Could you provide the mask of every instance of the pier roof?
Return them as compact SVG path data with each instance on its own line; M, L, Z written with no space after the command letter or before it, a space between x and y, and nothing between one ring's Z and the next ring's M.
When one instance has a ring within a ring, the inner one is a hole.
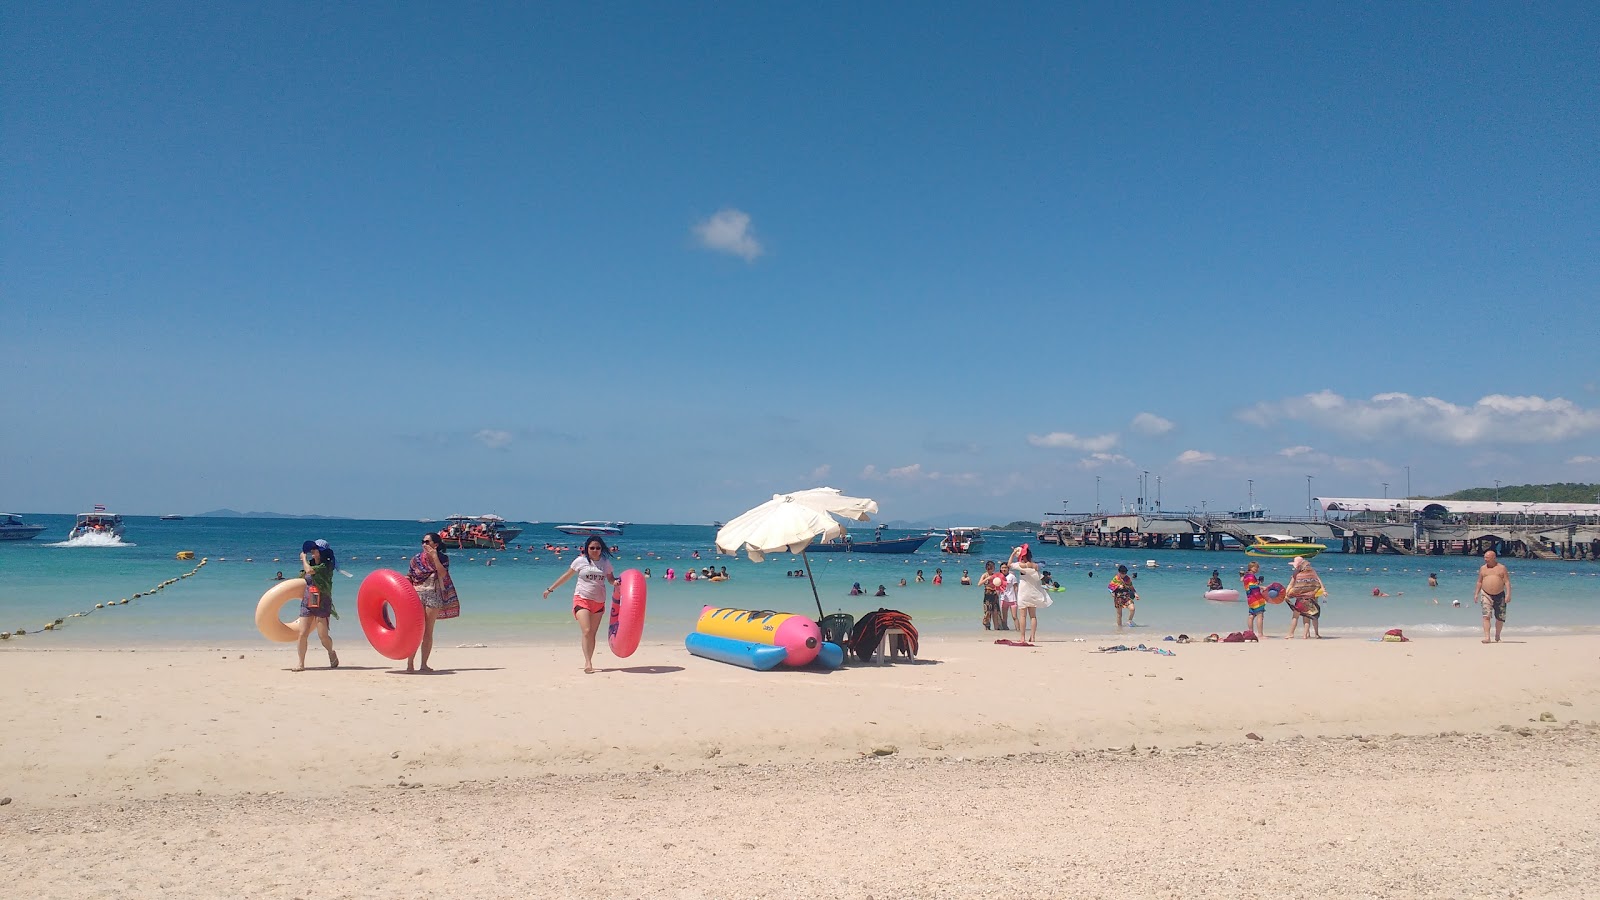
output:
M1330 498L1314 498L1324 511L1367 512L1422 512L1432 509L1454 514L1490 514L1565 517L1587 517L1600 516L1600 503L1593 504L1477 501L1426 499L1364 498Z

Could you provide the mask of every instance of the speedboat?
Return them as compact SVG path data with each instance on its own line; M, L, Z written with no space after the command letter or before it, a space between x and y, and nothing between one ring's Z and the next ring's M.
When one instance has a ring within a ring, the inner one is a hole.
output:
M566 534L573 535L619 536L623 534L625 526L630 523L609 521L586 520L576 524L562 525L555 526L556 530Z
M43 531L46 526L29 524L23 521L19 515L11 513L0 513L0 541L23 540L31 539Z
M956 554L975 552L978 547L983 543L982 529L977 527L953 527L945 529L945 536L941 541L939 547L942 552Z
M1283 558L1300 557L1309 559L1326 550L1326 546L1319 543L1296 542L1286 536L1270 535L1272 536L1258 536L1256 542L1246 547L1244 552L1249 556L1271 558Z
M522 529L506 525L502 517L495 515L472 516L464 515L453 515L446 518L447 525L437 533L443 546L461 549L473 548L490 549L502 549L522 533Z
M123 519L120 515L108 512L102 507L98 507L93 512L78 514L73 527L68 536L68 541L88 535L101 535L120 539L124 533Z
M182 521L185 517L181 515L173 514L159 516L159 520L164 521Z

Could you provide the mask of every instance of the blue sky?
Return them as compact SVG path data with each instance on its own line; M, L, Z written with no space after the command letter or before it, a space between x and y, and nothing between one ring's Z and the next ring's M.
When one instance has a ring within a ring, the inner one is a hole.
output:
M729 518L777 491L824 483L878 499L887 519L965 512L1009 519L1060 509L1116 505L1148 470L1168 508L1241 506L1252 478L1258 503L1303 511L1306 474L1325 496L1392 494L1442 492L1493 482L1600 480L1600 167L1600 9L1592 4L1139 5L1095 10L968 5L811 4L800 7L395 4L374 12L301 5L15 3L0 29L0 345L8 372L0 403L0 507L68 512L98 502L129 513L191 512L220 506L403 519L489 509L514 518L698 522Z

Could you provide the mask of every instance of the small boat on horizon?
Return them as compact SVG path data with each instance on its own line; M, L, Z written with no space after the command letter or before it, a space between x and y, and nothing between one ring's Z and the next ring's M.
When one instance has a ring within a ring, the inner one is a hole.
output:
M45 530L46 526L26 523L18 514L0 512L0 541L29 540Z
M169 514L158 517L162 521L181 521L185 519L184 516L176 514Z
M621 536L626 526L631 523L611 521L587 520L574 524L554 526L556 530L566 534L574 535Z

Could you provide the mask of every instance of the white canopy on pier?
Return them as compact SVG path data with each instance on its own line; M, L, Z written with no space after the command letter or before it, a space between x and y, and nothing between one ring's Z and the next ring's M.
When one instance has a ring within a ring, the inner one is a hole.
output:
M1489 514L1561 517L1600 517L1600 504L1474 501L1423 499L1371 498L1316 498L1316 502L1327 512L1421 512L1430 508L1438 508L1452 514Z

